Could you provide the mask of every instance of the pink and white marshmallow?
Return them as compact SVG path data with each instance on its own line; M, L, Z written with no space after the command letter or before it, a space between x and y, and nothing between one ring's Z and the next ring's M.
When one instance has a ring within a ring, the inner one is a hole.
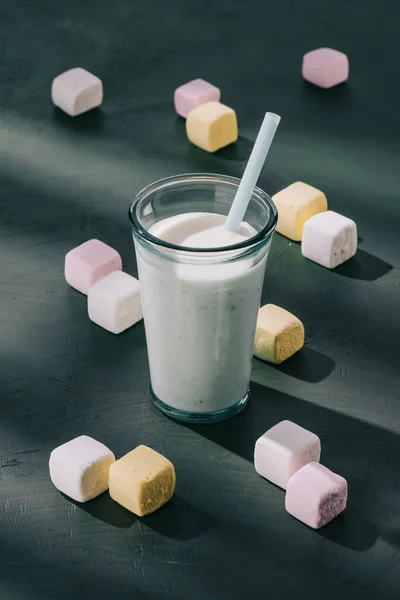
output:
M317 435L290 421L284 420L270 429L257 440L255 447L254 462L256 471L262 476L281 488L285 489L291 476L309 462L320 460L321 447L320 440Z
M65 279L69 285L82 293L87 295L89 287L113 271L122 271L122 261L118 252L111 247L99 240L95 239L91 239L76 247L67 253L65 260Z
M334 49L328 48L318 48L307 53L303 56L302 71L302 75L304 79L313 84L323 88L330 88L346 81L349 76L349 61L347 55Z
M80 67L76 67L68 70L57 76L52 82L51 95L54 105L58 107L72 117L77 116L101 105L103 100L103 85L101 80L96 76L85 69Z
M109 485L109 467L115 461L115 457L111 450L100 442L86 435L81 435L55 448L51 453L49 463L50 478L57 489L71 498L79 502L86 502L96 497L108 489Z
M356 254L358 238L357 237L357 227L354 221L338 213L329 210L315 215L308 219L304 224L301 251L303 256L329 269L333 269L350 259Z
M88 314L90 319L95 323L110 332L115 334L119 334L135 324L143 318L140 287L139 281L128 274L121 271L114 271L91 286L88 291Z
M344 478L317 462L311 462L296 472L290 479L287 486L285 505L287 512L310 527L316 529L321 528L345 510L348 496L348 487L347 482Z
M177 88L174 94L174 103L176 112L182 117L186 118L189 112L201 105L213 101L219 102L221 97L220 89L206 81L202 79L195 79Z

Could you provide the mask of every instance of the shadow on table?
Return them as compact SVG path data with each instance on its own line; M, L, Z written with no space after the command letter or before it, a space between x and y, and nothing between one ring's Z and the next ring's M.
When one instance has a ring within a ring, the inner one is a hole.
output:
M318 102L319 107L320 106L332 108L336 111L340 111L343 110L343 105L351 104L353 100L353 92L350 86L345 82L341 84L325 89L304 80L303 85L301 90L307 99Z
M392 530L386 534L386 533L383 534L383 538L391 545L395 547L400 549L400 529L394 529Z
M77 509L82 510L100 521L118 528L130 528L138 517L114 501L107 491L89 502L81 503L74 500L63 494L62 494L67 501L75 505Z
M196 537L213 526L212 519L202 511L185 500L179 495L175 494L171 500L158 511L143 518L143 523L161 535L179 541L189 540Z
M89 502L83 503L78 502L62 494L66 500L93 517L107 524L117 528L130 528L137 519L144 525L152 529L163 536L180 541L191 539L197 536L212 526L212 520L202 511L195 507L175 493L171 500L157 511L144 517L138 517L113 500L107 491Z
M334 361L330 358L306 346L286 361L279 365L269 365L273 368L290 376L303 381L313 383L319 382L325 379L331 374L334 369L335 365Z
M358 249L356 255L350 260L336 268L334 272L345 277L366 281L374 281L384 276L392 270L393 266L386 262L376 257L362 249Z
M255 143L240 135L239 134L237 142L227 146L219 150L216 154L220 158L231 161L236 161L238 162L247 161L251 153L254 144Z
M249 405L242 413L230 420L218 424L202 425L187 425L191 430L253 463L254 443L264 432L277 423L286 419L293 421L319 435L321 439L323 451L323 464L344 476L349 483L349 500L348 507L343 516L320 531L320 535L336 543L356 551L364 551L372 546L379 535L383 534L385 538L400 545L399 535L387 531L386 526L380 526L379 521L392 522L398 513L398 505L388 505L387 495L381 498L379 504L386 505L384 514L376 512L376 502L372 497L369 481L374 481L374 473L379 473L379 479L388 483L393 489L391 495L394 499L399 492L398 467L396 458L400 453L400 437L392 433L343 415L332 410L314 405L290 395L252 383Z
M61 128L69 131L73 131L75 135L85 136L87 133L91 133L102 130L104 124L104 117L101 108L96 108L85 113L72 118L60 109L54 106L53 111L53 119L55 124Z
M354 508L348 505L345 511L327 525L319 530L318 533L321 537L339 545L358 552L364 552L373 546L379 536L379 531L376 525L367 519Z

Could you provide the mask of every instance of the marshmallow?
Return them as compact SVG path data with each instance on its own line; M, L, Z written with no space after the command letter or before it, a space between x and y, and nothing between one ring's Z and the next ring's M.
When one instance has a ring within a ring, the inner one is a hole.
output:
M254 458L256 471L262 476L281 488L286 489L289 479L306 464L313 461L319 462L321 449L320 440L315 434L290 421L284 420L270 429L256 441Z
M174 492L176 481L176 476L173 464L163 456L152 449L141 444L136 448L114 463L110 469L109 484L110 495L115 501L139 516L147 515L157 510L171 498Z
M281 234L295 241L301 241L304 224L311 217L316 214L327 210L327 200L323 192L309 185L302 182L295 182L274 195L272 199L276 206L278 211L278 220L276 230Z
M282 308L272 304L267 304L260 309L258 313L256 332L253 350L254 356L263 360L277 364L282 362L291 356L303 347L305 334L303 324L299 319L289 312Z
M317 529L325 525L346 509L348 493L347 481L342 477L336 474L317 462L311 462L292 475L288 483L285 500L285 505L287 512L310 527Z
M330 88L347 80L349 75L349 61L347 56L343 53L330 48L320 48L309 52L303 56L302 71L303 78L311 83L323 88Z
M143 318L141 298L139 281L133 277L121 271L114 271L90 287L88 291L88 313L89 317L94 323L115 334L119 334L136 323Z
M303 256L329 269L333 269L351 258L356 254L357 248L357 227L354 221L333 211L326 211L310 218L304 225L301 249Z
M114 271L122 269L122 261L118 252L104 243L96 239L92 239L76 247L66 254L65 261L65 278L68 284L82 293L87 294L90 286L105 276Z
M58 447L51 452L49 463L50 477L52 482L57 489L71 498L79 502L86 502L96 497L108 489L109 467L115 460L115 456L105 445L86 435L82 435Z
M201 105L190 112L187 117L186 128L188 139L195 145L209 152L214 152L223 147L235 142L238 137L238 128L236 114L234 110L218 102L212 101Z
M189 112L195 108L205 103L212 101L220 102L221 93L220 89L209 83L201 79L195 79L179 87L175 90L174 97L175 110L182 117L186 118Z
M65 71L54 79L52 83L51 95L53 103L70 116L76 116L88 111L101 105L103 98L103 86L100 79L85 69L78 67Z

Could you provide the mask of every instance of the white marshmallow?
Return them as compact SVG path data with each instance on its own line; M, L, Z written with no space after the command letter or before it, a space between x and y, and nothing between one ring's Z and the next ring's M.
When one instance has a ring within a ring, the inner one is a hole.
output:
M88 111L101 105L103 98L103 88L102 81L97 77L85 69L78 67L64 72L55 78L52 83L51 95L53 103L70 116L76 116Z
M86 435L82 435L58 447L51 452L49 463L50 477L54 485L57 489L78 502L86 502L96 497L108 489L109 473L109 467L115 460L115 456L105 445Z
M279 423L270 429L256 441L254 458L256 471L262 476L281 488L286 489L290 477L301 468L310 462L319 462L321 448L319 438L313 433L292 422L286 420Z
M118 334L130 327L143 318L141 298L139 281L133 277L121 271L114 271L91 286L88 291L88 311L89 317L94 323L115 334Z
M303 234L301 249L303 256L329 269L332 269L348 260L356 254L357 248L357 227L354 221L333 211L328 210L315 215L305 222Z

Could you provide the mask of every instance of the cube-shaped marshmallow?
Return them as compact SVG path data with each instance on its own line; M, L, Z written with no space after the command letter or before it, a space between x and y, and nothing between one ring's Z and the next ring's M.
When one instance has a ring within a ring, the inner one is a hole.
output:
M235 111L227 106L215 101L211 101L201 105L190 112L187 117L186 128L188 139L195 145L209 152L214 152L236 141L238 137L238 125Z
M157 510L171 498L175 490L176 476L173 464L163 456L147 446L140 445L113 464L110 470L109 485L110 494L113 499L127 509L139 516L147 515Z
M53 80L51 92L52 100L54 104L70 116L76 116L88 111L101 105L103 98L103 88L102 81L97 77L85 69L78 67L65 71Z
M311 217L316 214L327 210L327 200L325 194L316 188L303 182L295 182L274 195L272 199L276 206L278 211L278 220L276 230L281 234L295 241L301 241L304 224Z
M212 101L220 101L221 94L220 89L204 80L200 79L195 79L177 88L174 94L174 103L176 112L182 117L186 118L189 112L202 104Z
M293 516L314 529L318 529L326 524L345 510L348 496L348 488L347 481L341 476L331 471L317 462L310 462L294 474L288 482L285 500L286 510Z
M87 241L68 252L65 258L65 278L68 284L82 293L87 294L90 286L102 278L114 271L122 269L122 261L118 252L109 246L99 240L93 239Z
M284 420L270 429L256 441L254 458L256 471L262 476L281 488L286 489L289 480L297 471L310 462L320 460L321 445L318 436L313 433L290 421Z
M115 334L119 334L136 323L143 318L140 288L139 281L133 277L121 271L114 271L91 286L88 291L88 313L89 317L94 323Z
M357 248L357 227L354 221L331 210L312 216L304 225L301 249L303 256L329 269L332 269L348 260L356 254Z
M57 489L78 502L86 502L96 497L108 489L109 483L109 467L115 460L115 456L105 445L86 435L81 435L54 449L51 453L49 462L50 478Z
M309 52L303 56L302 71L303 78L311 83L323 88L330 88L346 81L349 76L349 61L347 55L341 52L330 48L320 48Z
M272 363L279 364L291 356L303 347L305 335L303 324L299 319L289 312L281 307L271 304L267 304L262 307L258 313L256 332L253 350L253 354L258 358Z

